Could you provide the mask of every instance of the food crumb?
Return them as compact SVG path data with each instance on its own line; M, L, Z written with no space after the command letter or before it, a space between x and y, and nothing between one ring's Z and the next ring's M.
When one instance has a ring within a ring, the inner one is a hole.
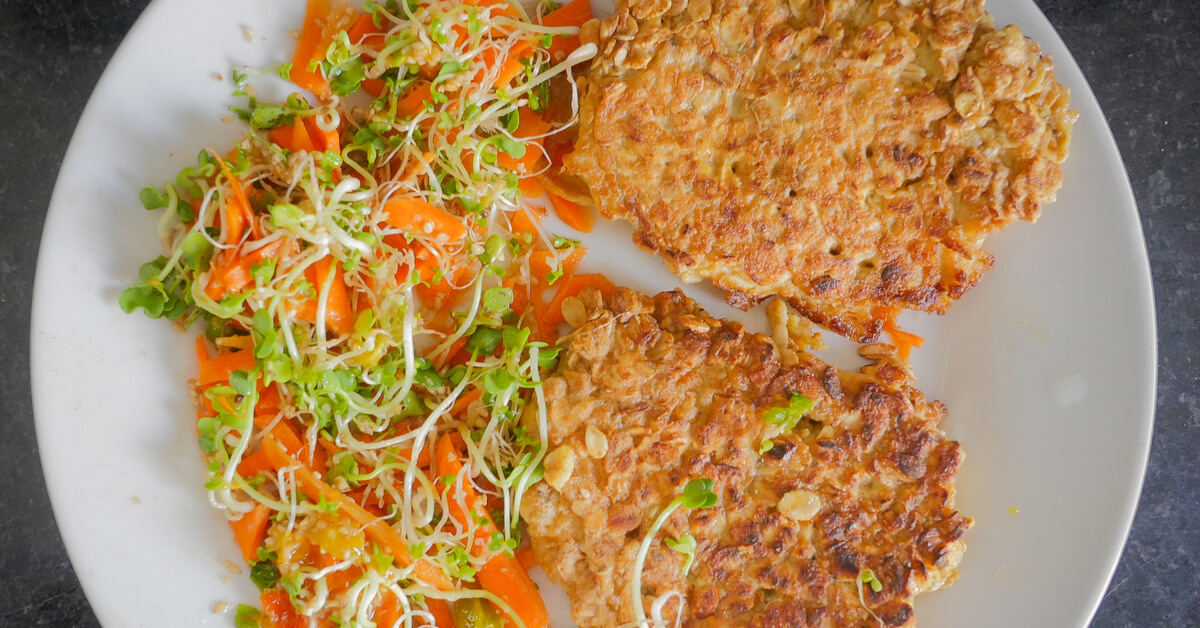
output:
M134 496L131 498L131 502L136 505L142 503L142 501L138 496Z
M230 575L226 574L221 574L220 579L222 583L226 583L230 582L232 578Z
M247 26L243 26L243 36L246 42L253 42L255 32L252 27Z
M1014 506L1009 509L1009 514L1011 515L1015 515L1019 513L1019 508L1015 506Z
M242 573L242 568L233 562L226 559L222 563L231 574L237 575Z
M229 607L228 602L220 601L213 605L212 612L215 614L220 614L225 612Z
M220 82L223 82L224 80L223 74L219 72L215 72L214 75L215 79Z

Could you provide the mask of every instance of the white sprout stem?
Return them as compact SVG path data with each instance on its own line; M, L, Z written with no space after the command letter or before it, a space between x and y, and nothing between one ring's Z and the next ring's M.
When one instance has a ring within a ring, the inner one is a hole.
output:
M683 504L682 498L677 498L670 503L654 521L646 536L643 540L635 559L631 584L631 591L637 625L640 628L646 628L648 625L644 607L641 582L644 563L654 539L669 516Z

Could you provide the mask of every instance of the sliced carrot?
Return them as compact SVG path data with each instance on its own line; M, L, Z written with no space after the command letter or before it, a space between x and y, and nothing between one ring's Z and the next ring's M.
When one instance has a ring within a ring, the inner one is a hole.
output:
M593 18L590 0L574 0L547 14L543 17L542 22L543 26L560 27L572 26L580 27ZM581 46L580 36L576 34L571 36L554 38L549 49L553 63L559 61Z
M351 44L365 44L368 40L375 39L380 39L384 31L379 27L375 25L373 14L366 13L359 16L353 25L347 31L347 35Z
M250 512L243 514L241 518L229 522L244 559L247 563L252 564L257 561L257 549L262 545L269 521L270 508L262 504L256 504Z
M507 603L521 619L528 628L546 628L549 624L549 615L535 585L517 559L505 553L498 553L478 569L476 576L481 586ZM498 531L488 512L472 508L469 512L464 509L457 498L447 499L450 517L464 530L470 521L479 522L475 529L475 538L470 549L473 555L488 543L493 533ZM438 439L435 460L438 475L459 475L463 468L454 440L447 434ZM469 483L459 481L447 490L464 492L464 503L469 506L478 503L479 497ZM508 626L516 625L510 620L505 620Z
M289 595L283 588L273 588L263 592L260 596L260 600L264 613L264 617L268 623L267 628L298 628L309 624L298 614L290 599Z
M457 217L420 199L408 197L390 199L384 206L387 224L405 230L415 235L432 236L445 235L450 243L462 240L466 234L466 225Z
M340 140L340 136L337 129L330 131L326 131L320 128L314 115L303 118L303 124L298 122L296 126L298 131L302 126L306 131L314 150L325 151L331 151L335 153L341 153Z
M553 194L547 194L556 213L561 220L569 226L583 233L590 233L594 227L596 220L595 214L588 208Z
M429 612L433 615L435 624L439 628L456 628L450 609L449 604L443 600L430 598L426 598L426 602Z
M470 404L479 399L482 395L483 390L476 387L467 392L463 393L455 402L450 411L450 415L461 418L465 413Z
M540 565L538 562L531 545L524 545L516 549L515 556L525 570L529 570Z
M314 502L324 501L338 504L338 512L348 517L399 564L403 566L414 565L414 574L418 579L443 591L453 590L453 586L441 570L424 560L413 561L404 538L389 525L364 509L344 494L328 485L286 452L272 436L263 437L261 446L275 470L293 469L299 490Z
M230 353L209 359L200 366L197 382L200 386L205 386L219 382L228 382L231 373L235 371L244 371L249 372L257 364L257 360L254 356L253 352L244 350Z
M518 179L518 187L524 197L529 198L537 198L545 194L545 187L540 183L536 177L526 176Z
M308 0L304 22L293 58L289 78L296 85L311 92L322 100L327 100L332 96L328 82L320 72L309 70L309 63L322 61L335 35L354 23L354 14L346 9L344 3L333 4L328 0Z
M554 327L563 322L562 305L566 298L579 295L585 289L593 286L606 296L611 296L615 289L614 284L601 274L584 274L582 275L572 275L561 280L561 285L547 306L546 310L540 322L546 328Z
M336 334L341 335L350 333L353 329L355 315L350 304L348 291L340 264L330 255L312 264L306 271L306 278L313 286L319 295L332 272L333 277L326 303L325 320L326 326ZM316 322L318 307L318 299L309 299L296 306L293 313L296 317L307 322Z
M396 108L396 114L398 118L410 118L415 116L423 110L426 102L432 100L432 92L429 83L420 83L398 102Z
M254 218L251 204L240 180L234 177L227 164L216 152L212 150L212 154L216 159L232 190L231 198L226 199L224 212L222 216L225 226L225 243L230 244L240 241L248 222L254 237L261 237L260 230Z
M490 69L501 63L497 76L494 83L494 87L502 87L506 85L522 71L523 67L521 59L532 55L533 51L532 41L523 40L516 43L509 48L502 62L499 59L497 49L487 48L480 52L479 59L485 68ZM485 73L481 70L476 76L477 83Z
M897 349L898 357L903 361L907 361L910 356L912 349L921 347L924 341L922 337L902 330L898 325L896 320L901 312L901 308L880 306L872 310L872 316L882 321L882 330L887 333L893 344Z
M261 472L271 470L269 462L266 458L265 452L258 451L254 453L244 456L238 465L237 472L244 478L251 478L256 476Z
M547 250L539 250L530 254L529 263L530 274L532 281L538 284L548 283L547 276L555 269L552 259L559 251ZM573 275L586 256L588 250L581 246L577 246L567 255L558 261L558 268L562 273L562 277Z
M198 364L202 365L209 360L209 354L207 344L204 336L202 335L196 337L195 349Z
M541 147L543 137L552 129L539 114L523 107L519 112L519 124L513 136L526 142L526 152L521 158L512 157L506 153L500 152L497 157L497 163L507 169L522 174L531 173L537 170L538 163L544 156Z

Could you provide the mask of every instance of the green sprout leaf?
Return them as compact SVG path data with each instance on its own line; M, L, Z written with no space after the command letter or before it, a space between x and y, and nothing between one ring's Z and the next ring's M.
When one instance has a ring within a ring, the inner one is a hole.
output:
M676 539L670 538L665 539L666 545L671 549L685 556L685 561L680 573L681 578L687 575L695 559L695 553L697 546L695 538L689 534L685 534Z
M144 207L148 210L163 208L168 206L169 200L158 188L150 186L142 189L139 194L139 198Z
M790 430L794 428L808 411L816 405L814 401L799 393L793 393L790 398L788 406L770 408L764 411L763 418L768 424L779 426L786 430Z

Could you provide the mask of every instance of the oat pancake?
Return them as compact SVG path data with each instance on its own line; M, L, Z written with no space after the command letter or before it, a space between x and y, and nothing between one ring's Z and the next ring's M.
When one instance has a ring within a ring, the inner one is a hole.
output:
M578 145L565 159L565 170L584 182L602 216L632 222L637 245L660 254L669 268L690 283L708 278L728 293L729 303L745 308L771 295L779 295L811 319L856 341L875 340L887 313L901 308L943 313L992 265L992 257L981 247L984 237L1018 220L1034 220L1060 186L1074 112L1068 109L1068 91L1055 81L1051 59L1012 25L996 30L981 0L645 0L619 2L614 16L585 26L584 38L601 50L584 78Z
M571 595L573 619L583 628L625 625L634 618L631 578L637 550L655 518L691 479L712 478L721 503L709 510L676 510L651 545L642 579L645 604L672 590L682 595L666 603L664 617L672 622L681 609L683 626L839 626L914 625L912 597L950 584L964 549L962 537L972 522L954 510L954 478L963 454L939 429L945 408L924 398L901 363L886 357L857 373L841 370L800 351L793 366L782 368L775 348L767 336L746 333L739 323L714 319L678 291L649 298L622 287L607 303L592 289L563 307L575 329L566 338L558 369L544 382L551 450L546 462L546 479L528 492L521 510L540 566ZM788 405L796 392L816 403L795 428L786 429L763 420L766 410ZM695 562L683 576L684 556L664 543L688 533L696 539ZM874 575L879 590L857 587L867 569Z

